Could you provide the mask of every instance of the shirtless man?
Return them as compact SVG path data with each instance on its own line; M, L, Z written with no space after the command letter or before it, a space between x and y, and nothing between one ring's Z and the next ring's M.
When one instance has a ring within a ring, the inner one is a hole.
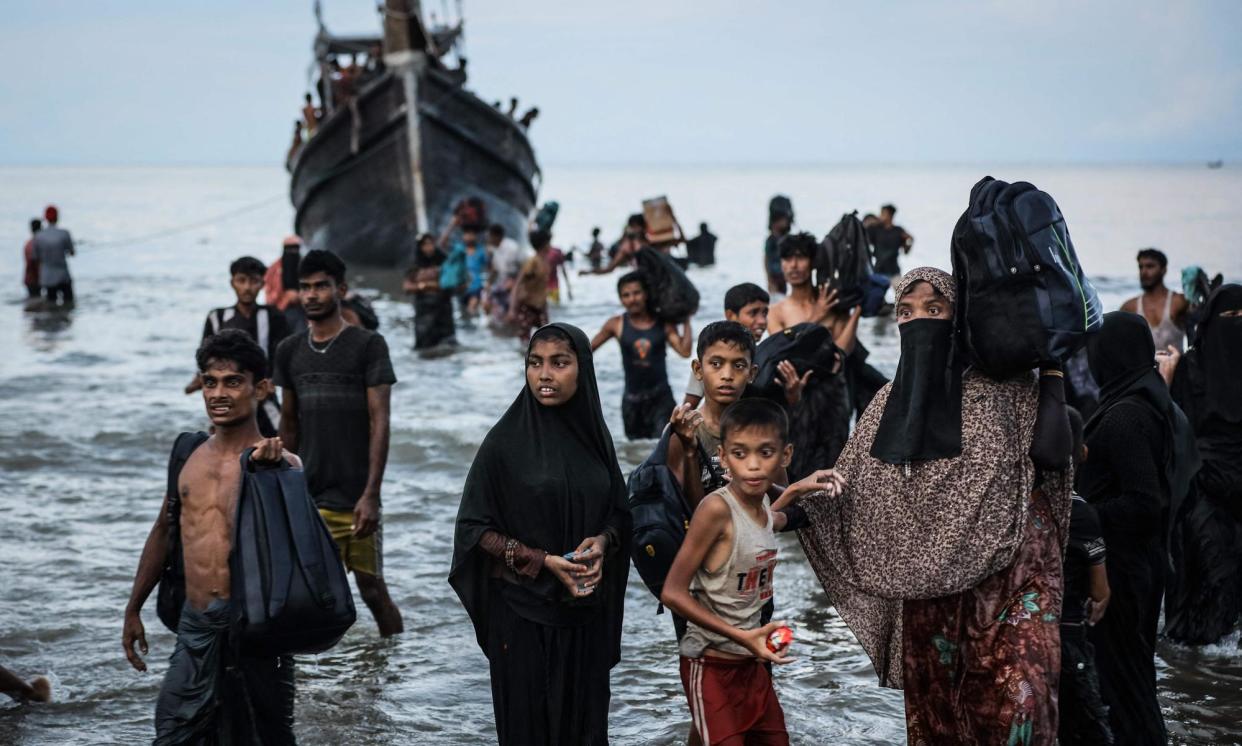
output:
M262 438L255 413L272 391L266 354L247 333L230 328L206 339L197 352L205 407L214 431L186 460L177 481L180 505L180 533L186 595L177 630L177 642L156 704L156 744L219 742L278 744L295 742L292 731L294 692L292 658L237 657L227 641L231 618L229 558L235 509L241 480L239 457L247 447L256 447L251 460L272 462L282 458L300 468L299 459L282 448L280 438ZM162 567L170 548L168 495L146 540L125 614L122 642L128 662L139 672L147 669L135 646L145 655L148 650L140 614L144 602L160 580Z
M779 243L779 255L783 277L789 288L789 294L771 307L768 317L768 333L773 336L790 327L807 322L821 325L830 330L835 347L840 351L834 373L841 371L847 358L854 349L861 308L848 309L837 307L837 292L824 287L816 288L812 282L812 263L817 247L816 239L806 232L785 236ZM809 379L796 406L789 408L791 441L794 446L794 455L789 470L789 480L798 481L822 466L834 464L848 437L851 411L849 390L845 375L834 375L830 377Z
M854 348L858 323L861 315L861 306L851 310L838 308L836 302L837 292L825 286L817 288L812 284L812 263L816 248L815 238L807 233L799 233L783 238L778 247L783 278L790 288L788 296L771 306L768 317L768 331L770 335L778 333L789 327L806 322L817 323L831 330L835 345L845 354L849 354Z
M1140 283L1143 293L1126 301L1119 310L1143 315L1151 329L1158 355L1182 351L1184 346L1186 320L1189 309L1189 303L1183 294L1169 290L1164 284L1168 261L1164 253L1154 248L1146 248L1138 252L1137 258Z

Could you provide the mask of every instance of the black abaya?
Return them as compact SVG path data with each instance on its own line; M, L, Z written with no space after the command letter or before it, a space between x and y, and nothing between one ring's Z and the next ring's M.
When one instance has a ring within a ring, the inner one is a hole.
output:
M1242 617L1242 375L1242 318L1221 317L1221 312L1242 309L1242 286L1228 285L1219 288L1205 304L1193 345L1179 365L1172 386L1173 397L1191 419L1203 461L1191 492L1175 519L1171 549L1175 568L1165 605L1165 635L1182 643L1211 644L1230 632Z
M526 386L482 443L467 479L456 524L453 564L449 579L471 618L478 642L489 659L499 744L606 744L610 669L619 660L624 591L628 574L630 525L625 486L603 416L587 337L574 326L553 324L560 333L569 337L578 359L578 390L569 401L558 407L543 406ZM560 555L574 550L586 538L604 533L610 537L600 584L591 596L574 599L545 566L534 578L500 577L504 564L479 546L487 533L496 532L534 551ZM532 345L543 337L542 331L533 336Z
M1078 492L1096 507L1108 552L1107 571L1112 596L1105 617L1089 631L1090 640L1095 647L1102 695L1110 710L1110 722L1118 744L1166 744L1166 731L1156 694L1155 645L1167 564L1165 546L1169 499L1167 471L1173 430L1165 414L1172 405L1154 367L1154 345L1145 321L1139 315L1118 313L1107 314L1103 327L1087 345L1091 368L1101 387L1101 405L1087 425L1088 458L1078 471Z

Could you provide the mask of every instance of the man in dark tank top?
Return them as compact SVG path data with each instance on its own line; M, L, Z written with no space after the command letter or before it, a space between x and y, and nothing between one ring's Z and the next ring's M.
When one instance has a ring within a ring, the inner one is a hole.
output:
M665 361L669 344L682 357L689 357L692 338L689 319L682 322L680 329L674 324L661 321L649 310L645 276L640 272L630 272L618 280L618 295L626 312L609 319L591 341L593 352L614 336L620 344L625 378L625 390L621 406L626 437L631 439L658 438L676 405L668 382Z

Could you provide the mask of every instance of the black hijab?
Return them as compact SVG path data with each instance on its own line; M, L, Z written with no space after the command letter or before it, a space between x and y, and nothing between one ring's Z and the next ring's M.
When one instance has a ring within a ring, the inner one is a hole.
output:
M898 464L956 457L962 452L962 369L958 359L954 322L947 319L915 319L899 325L901 349L900 359L870 452L873 457L890 464ZM943 271L932 268L919 268L906 273L894 291L897 301L917 282L928 282L956 308L954 279Z
M603 418L589 341L581 329L556 322L533 334L531 344L549 337L568 337L578 360L577 392L563 405L552 407L541 404L527 385L484 439L466 480L456 524L453 560L449 580L472 620L480 646L486 650L492 560L477 546L481 537L490 528L533 548L558 555L575 550L582 540L613 527L620 546L609 547L601 583L590 597L574 600L549 570L519 585L504 582L503 598L517 614L537 623L554 626L578 626L602 619L606 633L598 644L608 646L613 664L619 659L623 600L629 567L630 520L626 492L610 433Z
M1088 436L1100 423L1109 409L1124 400L1135 396L1165 418L1173 403L1166 387L1155 366L1155 347L1150 328L1142 316L1130 312L1116 311L1106 314L1098 332L1090 336L1087 343L1088 364L1093 377L1100 387L1099 407L1086 424L1085 431Z
M1228 284L1217 289L1207 301L1190 350L1185 355L1175 375L1174 391L1179 403L1191 414L1197 429L1209 418L1216 418L1230 425L1242 426L1242 317L1220 318L1220 312L1242 309L1242 285Z

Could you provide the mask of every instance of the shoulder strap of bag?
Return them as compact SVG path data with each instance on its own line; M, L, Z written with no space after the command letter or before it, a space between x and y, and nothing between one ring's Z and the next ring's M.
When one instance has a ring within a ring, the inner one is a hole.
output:
M167 477L166 497L168 501L168 515L171 525L175 528L179 528L180 495L178 486L180 473L191 454L204 442L209 438L208 433L201 432L184 432L178 435L169 458Z

